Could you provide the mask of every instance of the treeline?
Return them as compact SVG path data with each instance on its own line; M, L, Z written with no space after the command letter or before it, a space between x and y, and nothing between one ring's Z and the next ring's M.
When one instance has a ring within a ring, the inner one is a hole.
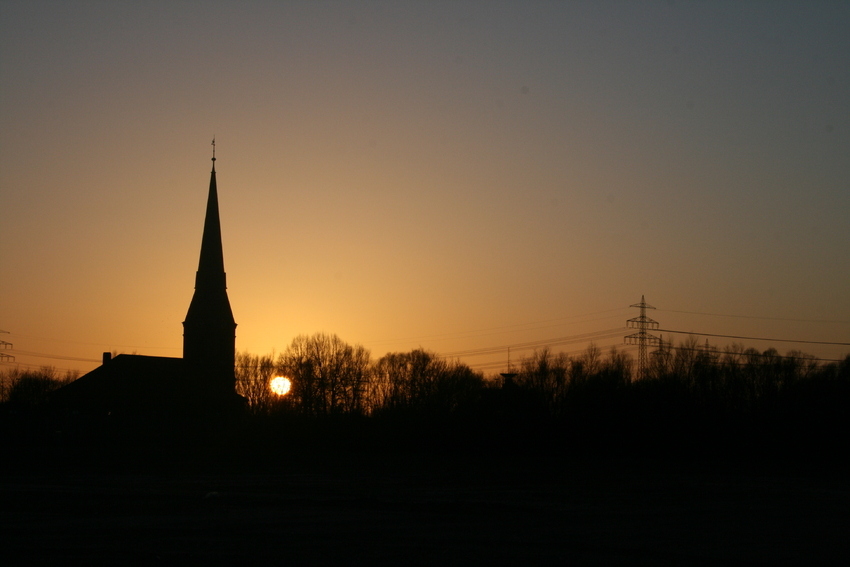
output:
M79 372L73 371L67 371L63 373L51 366L43 366L35 370L26 370L16 367L12 367L0 372L0 402L21 407L34 407L43 403L49 393L79 378Z
M612 347L607 353L593 345L574 356L544 348L521 360L513 374L487 376L463 363L423 349L387 354L375 360L363 346L348 344L335 335L298 336L281 354L236 354L237 391L244 397L247 411L234 439L262 459L271 447L287 447L286 455L299 446L311 451L322 444L354 450L362 447L440 450L448 448L514 453L527 449L552 453L586 451L616 454L687 455L753 455L764 452L793 459L839 459L850 447L850 354L839 362L824 362L796 350L781 356L775 349L760 351L737 344L718 349L690 339L676 345L665 343L651 354L642 379L630 354ZM17 439L23 427L44 432L44 439L55 437L43 410L49 393L76 378L46 367L35 371L8 370L0 374L0 407L6 438ZM291 380L291 391L280 397L269 388L276 375Z
M405 412L432 415L448 415L475 402L485 388L493 386L485 381L483 374L458 361L448 361L431 352L419 349L403 353L389 353L375 361L363 346L351 346L336 336L321 333L311 336L298 336L282 354L261 356L238 352L236 359L237 390L246 399L251 414L258 415L281 411L316 417L349 415L368 416ZM293 389L285 396L277 396L270 388L271 379L281 375L291 381Z
M241 352L237 358L237 384L253 416L368 417L377 430L394 430L421 441L440 432L445 443L456 441L464 445L528 447L681 455L754 453L832 455L850 448L850 354L840 362L823 363L811 355L793 351L781 356L775 349L760 351L737 344L722 348L699 345L693 337L677 345L665 343L650 355L644 378L638 380L635 360L626 352L613 348L605 354L593 344L577 357L542 349L523 359L513 376L485 376L459 361L446 360L426 350L387 354L374 361L363 347L348 345L333 335L300 336L280 355L257 356ZM274 375L290 378L293 389L285 396L276 396L267 386Z
M656 455L755 455L763 452L792 459L806 456L839 460L850 445L850 354L839 362L822 363L813 356L795 350L782 356L773 348L763 351L737 344L722 348L700 345L694 337L676 345L665 343L650 355L644 379L634 379L637 372L633 358L613 348L607 357L593 346L577 358L542 350L523 360L516 381L517 394L533 412L544 415L563 440L575 447L583 446L616 452L649 452Z

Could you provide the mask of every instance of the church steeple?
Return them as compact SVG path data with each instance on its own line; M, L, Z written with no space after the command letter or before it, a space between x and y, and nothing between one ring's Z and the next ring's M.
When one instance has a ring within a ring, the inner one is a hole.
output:
M196 290L199 285L213 285L217 287L225 284L217 279L225 277L222 243L216 181L214 139L213 148L212 167L203 233L198 271L196 278Z
M235 393L235 323L226 290L226 277L224 265L215 168L215 141L213 140L212 167L198 269L195 280L195 291L184 322L184 362L189 378L198 389L197 394L201 396L207 395L215 397Z

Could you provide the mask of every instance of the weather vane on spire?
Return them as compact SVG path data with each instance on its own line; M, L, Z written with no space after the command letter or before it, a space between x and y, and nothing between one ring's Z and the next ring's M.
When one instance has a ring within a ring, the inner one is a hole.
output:
M214 161L216 160L215 155L215 137L213 137L212 142L211 144L213 148L213 152L212 161Z

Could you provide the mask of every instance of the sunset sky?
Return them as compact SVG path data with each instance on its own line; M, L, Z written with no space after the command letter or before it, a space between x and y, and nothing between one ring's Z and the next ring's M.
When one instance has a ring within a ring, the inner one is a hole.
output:
M91 370L105 351L181 357L183 320L193 291L208 186L213 135L229 296L237 323L237 349L258 354L283 351L295 336L323 331L369 348L374 356L421 347L461 358L486 372L504 371L509 344L513 361L544 343L569 352L583 349L594 332L600 347L623 343L625 320L639 314L628 307L645 297L662 329L850 344L850 2L49 2L0 0L0 326L18 364ZM832 360L850 352L850 346L740 341L758 348L800 349ZM721 347L736 340L710 337Z

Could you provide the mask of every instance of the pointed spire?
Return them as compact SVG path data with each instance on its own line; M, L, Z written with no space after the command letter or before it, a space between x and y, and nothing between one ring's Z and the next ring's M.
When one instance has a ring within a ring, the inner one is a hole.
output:
M224 266L215 166L214 143L213 139L213 159L199 261L195 282L195 290L184 323L184 359L189 375L199 384L206 384L206 388L213 392L233 394L235 386L234 366L235 348L235 323L226 290L226 277Z
M217 286L224 284L224 264L217 190L215 166L215 157L212 157L212 167L202 240L198 270L196 280L196 290L201 285L207 283Z

